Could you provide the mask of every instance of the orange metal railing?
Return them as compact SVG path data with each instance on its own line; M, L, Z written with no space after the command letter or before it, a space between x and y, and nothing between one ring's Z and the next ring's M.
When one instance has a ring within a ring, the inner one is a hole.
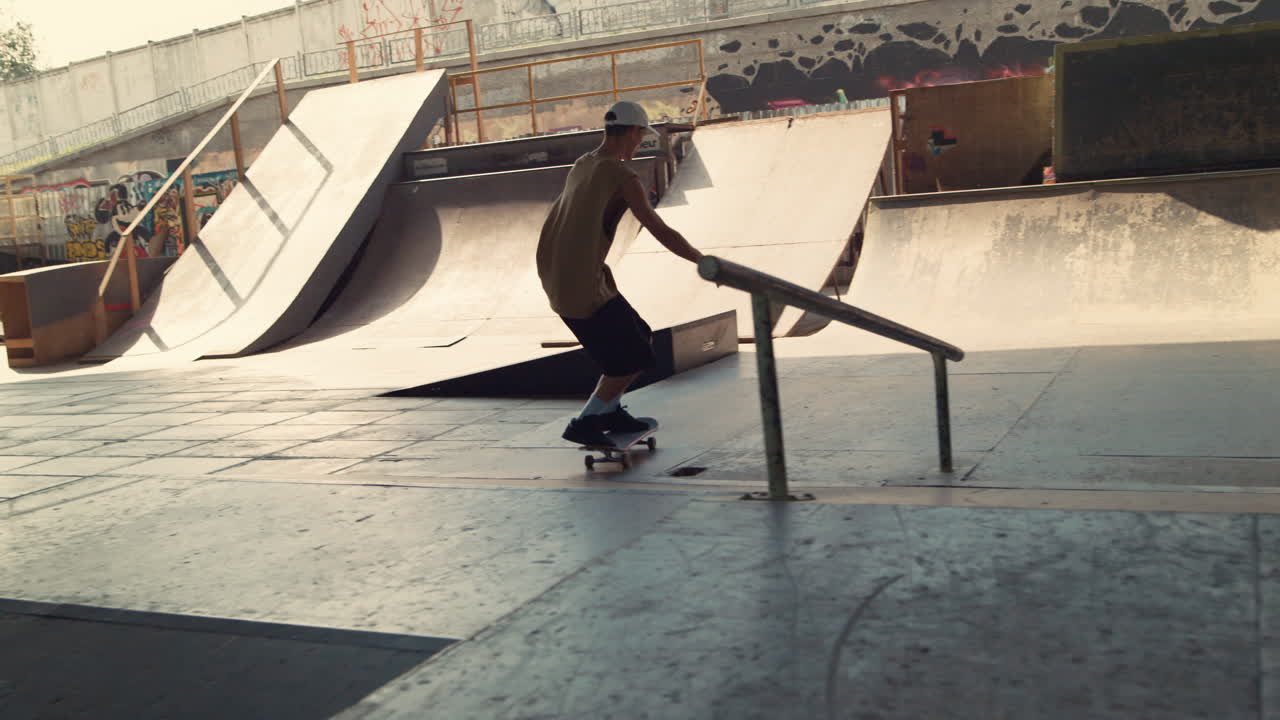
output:
M359 64L357 54L357 44L383 38L413 32L415 72L423 72L426 68L426 56L424 46L425 32L435 32L457 25L464 25L466 33L470 68L473 73L478 70L478 59L476 37L473 20L468 19L423 27L417 27L354 40L349 40L338 44L346 47L349 76L349 83L359 83ZM470 81L475 96L479 98L479 78L473 74ZM481 140L483 135L481 130Z
M615 101L624 93L675 87L698 86L698 94L693 115L695 124L706 117L706 76L703 43L701 39L688 40L550 59L459 73L450 75L454 138L459 136L459 116L463 113L476 113L477 138L484 141L481 112L528 106L533 132L538 133L537 104L611 95ZM691 45L697 49L698 77L668 82L634 86L618 86L618 57L622 55ZM533 71L535 67L605 57L610 58L612 82L610 89L554 96L537 97ZM481 106L476 80L480 75L521 70L525 70L528 87L528 99L520 101ZM469 108L458 108L456 86L464 83L472 85L475 105Z

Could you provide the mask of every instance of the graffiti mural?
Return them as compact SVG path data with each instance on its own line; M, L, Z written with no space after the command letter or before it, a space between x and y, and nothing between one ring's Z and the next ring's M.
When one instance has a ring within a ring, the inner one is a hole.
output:
M64 244L67 261L105 260L114 250L124 232L167 178L155 171L143 170L117 177L114 181L79 179L53 185L35 186L27 191L36 193L42 214L48 218L62 218L62 223L46 223L46 244ZM180 179L158 203L154 212L140 223L133 234L138 257L178 254L187 242L182 201L182 183ZM235 187L238 177L235 170L197 174L193 175L198 223L202 227Z
M143 183L154 180L163 181L162 177L156 173L144 170L123 176L110 186L94 209L94 219L103 231L103 247L107 256L112 254L124 233L137 217L150 198L144 195L141 188ZM149 241L154 234L154 218L147 218L135 228L133 235L139 257L148 257Z
M184 226L182 201L183 183L180 179L166 193L157 206L153 215L147 222L154 254L173 255L179 254L190 240ZM238 176L235 170L193 174L195 207L198 227L202 229L238 183ZM137 195L147 203L164 182L162 177L139 184Z
M800 105L884 97L890 90L986 79L1044 74L1050 67L1055 46L1064 42L1133 36L1280 19L1280 2L1256 0L1176 0L1154 3L1113 0L1090 0L1032 4L1029 0L993 0L987 3L960 4L948 1L922 3L780 23L770 33L760 34L756 29L716 33L707 90L726 113Z
M91 217L74 214L65 215L64 221L67 233L66 247L66 259L70 262L76 262L101 259L105 257L104 242L96 236L97 222Z

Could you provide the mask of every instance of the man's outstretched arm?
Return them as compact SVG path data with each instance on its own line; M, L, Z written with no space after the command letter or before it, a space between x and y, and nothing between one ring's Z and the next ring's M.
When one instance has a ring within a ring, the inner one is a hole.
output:
M678 256L695 263L702 257L702 253L695 248L679 233L667 225L651 206L646 192L638 177L633 177L624 182L622 189L623 198L633 214L648 231L666 248Z

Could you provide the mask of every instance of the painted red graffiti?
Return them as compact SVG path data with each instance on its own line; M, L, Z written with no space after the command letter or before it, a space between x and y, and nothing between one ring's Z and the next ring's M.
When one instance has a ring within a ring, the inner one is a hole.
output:
M1045 68L1040 65L1016 65L984 69L980 75L964 69L953 68L922 71L909 80L903 80L885 75L877 78L877 84L886 91L953 84L981 80L1036 76L1045 75Z
M103 185L104 181L93 182L84 178L76 179L57 184L43 185L25 187L18 191L18 194L23 194L41 192L53 192L61 190L87 188L97 185Z
M386 5L386 0L373 0L361 3L361 36L367 38L403 30L403 24L394 11Z
M436 18L433 22L438 25L454 22L456 22L465 9L465 0L443 0L438 9L438 14Z
M1025 67L1019 64L1012 67L1004 66L994 69L987 69L984 73L985 79L996 79L1037 76L1042 76L1046 74L1046 69L1043 65L1037 64L1029 65Z
M465 10L466 0L437 0L434 5L431 0L401 0L399 11L393 8L394 0L362 0L358 30L343 24L338 29L338 35L343 43L393 33L408 32L418 28L429 28L447 25L459 21ZM445 42L442 34L427 35L426 41L432 54L438 55L445 51Z

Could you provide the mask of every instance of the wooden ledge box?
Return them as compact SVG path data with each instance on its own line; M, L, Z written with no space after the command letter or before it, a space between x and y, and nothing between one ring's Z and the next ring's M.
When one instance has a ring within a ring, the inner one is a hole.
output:
M52 266L21 271L0 276L0 313L4 326L4 339L10 368L20 368L54 364L78 358L96 346L92 307L109 261L93 261ZM128 276L123 267L118 267L106 294L108 332L113 332L130 317ZM144 299L158 284L164 273L177 257L142 258L137 261L140 293Z

